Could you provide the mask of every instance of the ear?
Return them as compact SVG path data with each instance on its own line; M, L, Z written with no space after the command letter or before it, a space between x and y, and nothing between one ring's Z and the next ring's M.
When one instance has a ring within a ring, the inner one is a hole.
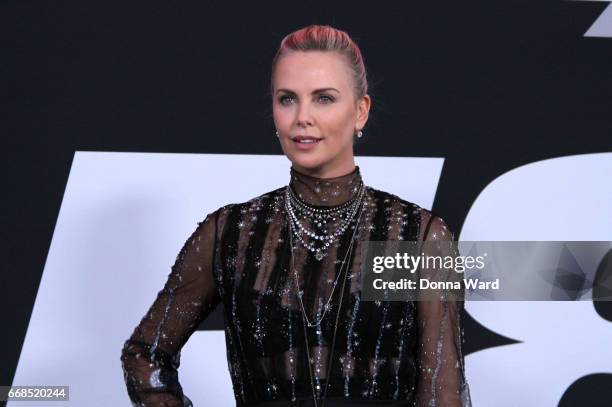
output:
M355 125L356 129L363 129L368 119L371 105L371 100L370 96L366 94L358 101L357 108L357 120Z

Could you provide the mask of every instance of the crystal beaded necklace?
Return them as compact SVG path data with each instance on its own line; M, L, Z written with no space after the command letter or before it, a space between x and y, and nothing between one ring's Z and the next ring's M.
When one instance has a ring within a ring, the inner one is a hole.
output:
M337 240L346 230L353 220L362 201L365 191L365 185L361 182L355 195L345 203L337 206L326 208L316 208L303 201L295 195L290 186L286 187L286 207L292 227L292 232L296 239L308 250L314 254L316 259L320 261L327 255L327 251L333 242ZM336 230L332 232L324 228L328 223L335 222L337 218L341 221ZM310 224L314 225L315 230L309 230L299 221L303 220ZM303 235L307 235L308 243L303 236Z

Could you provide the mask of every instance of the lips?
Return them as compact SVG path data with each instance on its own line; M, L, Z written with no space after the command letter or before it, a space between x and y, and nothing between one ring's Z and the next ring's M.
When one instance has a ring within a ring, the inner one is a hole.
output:
M316 137L307 135L297 135L290 138L294 143L295 148L299 151L305 152L312 151L316 151L316 148L323 138Z
M298 135L294 137L291 139L295 142L302 144L314 144L319 142L323 139L312 136L304 135Z

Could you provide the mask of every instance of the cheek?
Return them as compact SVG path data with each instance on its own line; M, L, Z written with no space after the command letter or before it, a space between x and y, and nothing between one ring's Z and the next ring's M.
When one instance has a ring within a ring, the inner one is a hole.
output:
M352 133L354 129L354 122L352 112L347 112L346 109L328 114L327 113L323 122L324 130L333 140L334 144L344 144L352 138Z
M278 127L285 127L290 125L292 118L291 114L288 109L275 106L273 106L273 118Z

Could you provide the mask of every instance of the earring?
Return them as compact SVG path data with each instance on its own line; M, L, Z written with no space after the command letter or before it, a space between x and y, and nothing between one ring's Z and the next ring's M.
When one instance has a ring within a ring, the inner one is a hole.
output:
M359 130L356 135L359 139L360 138L363 136L363 132L360 130Z
M279 138L279 134L277 130L275 134L277 138L278 136Z

